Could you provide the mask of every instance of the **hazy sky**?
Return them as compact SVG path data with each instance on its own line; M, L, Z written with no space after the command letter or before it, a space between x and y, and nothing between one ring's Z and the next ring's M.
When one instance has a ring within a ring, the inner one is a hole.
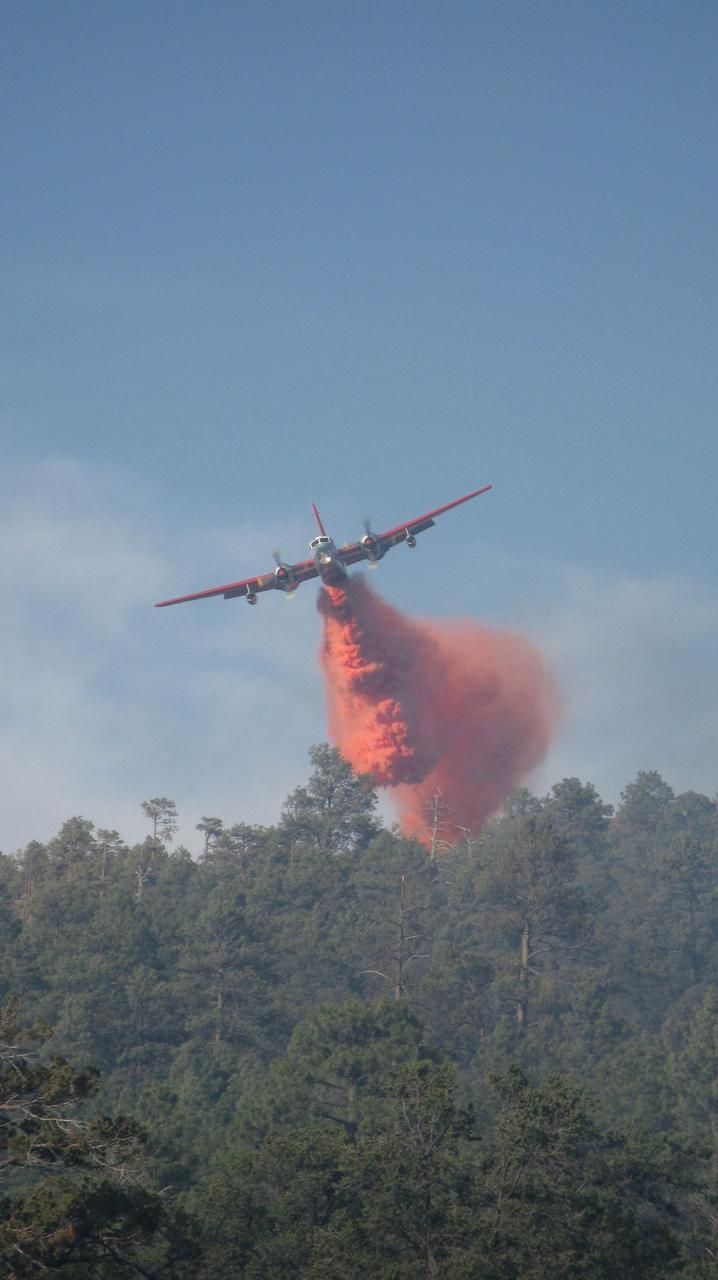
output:
M576 773L613 801L640 768L658 768L675 787L715 791L718 774L718 606L716 594L716 276L718 8L713 0L586 0L225 2L4 2L0 4L0 325L0 597L0 849L49 836L74 812L136 838L143 830L140 800L160 793L176 798L188 844L200 815L272 822L286 793L307 777L307 747L325 736L314 585L304 586L292 602L265 596L255 610L222 600L155 612L152 601L268 568L275 545L291 560L305 556L312 498L339 540L358 535L366 513L380 529L492 480L495 490L384 560L371 582L402 609L432 617L468 616L527 630L550 656L565 700L564 726L536 786Z

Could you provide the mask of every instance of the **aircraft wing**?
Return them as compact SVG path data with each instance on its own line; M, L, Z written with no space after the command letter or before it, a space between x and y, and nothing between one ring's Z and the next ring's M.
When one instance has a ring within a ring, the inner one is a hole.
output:
M278 588L273 569L265 573L252 578L210 588L186 595L158 602L154 607L162 607L221 595L226 599L241 597ZM319 575L313 560L305 560L289 567L297 585Z
M346 566L350 566L362 560L368 559L367 553L359 542L349 544L345 544L338 549L342 563Z
M381 534L376 535L377 541L385 551L403 541L409 536L414 536L433 526L437 517L445 512L486 492L493 487L490 483L453 501L415 518L397 525ZM340 555L344 565L351 565L363 559L369 559L366 551L360 542L345 545L340 550Z

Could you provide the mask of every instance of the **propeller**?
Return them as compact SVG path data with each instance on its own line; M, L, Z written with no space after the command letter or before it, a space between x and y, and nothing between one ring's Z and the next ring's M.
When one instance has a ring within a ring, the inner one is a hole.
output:
M371 539L371 549L373 550L377 544L376 536L371 529L371 520L368 516L363 519L363 525L365 532L365 537ZM378 566L378 561L372 554L368 558L368 568L374 571Z
M291 568L282 561L280 549L275 549L272 553L278 571L277 576L281 583L286 599L291 599L293 595L293 588L296 584L294 581Z
M290 576L290 572L289 568L282 560L280 550L276 549L272 552L272 555L278 570L282 570L282 572L279 576L285 579Z

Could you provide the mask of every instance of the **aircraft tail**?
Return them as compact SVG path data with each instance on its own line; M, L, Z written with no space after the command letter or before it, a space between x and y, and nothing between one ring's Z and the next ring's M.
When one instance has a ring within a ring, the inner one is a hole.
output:
M311 503L313 513L318 529L319 535L325 535L325 530L321 518L316 506L312 501L312 505Z

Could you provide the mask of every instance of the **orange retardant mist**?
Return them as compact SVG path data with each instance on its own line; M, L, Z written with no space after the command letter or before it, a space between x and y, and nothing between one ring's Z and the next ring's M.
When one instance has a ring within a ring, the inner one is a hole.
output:
M326 680L330 737L356 772L370 773L379 786L393 788L403 831L429 845L432 803L441 796L443 841L451 842L469 831L475 833L544 755L557 719L558 704L553 680L536 649L520 635L470 622L438 623L408 618L379 598L359 575L337 585L323 587L317 604L325 622L320 660Z

